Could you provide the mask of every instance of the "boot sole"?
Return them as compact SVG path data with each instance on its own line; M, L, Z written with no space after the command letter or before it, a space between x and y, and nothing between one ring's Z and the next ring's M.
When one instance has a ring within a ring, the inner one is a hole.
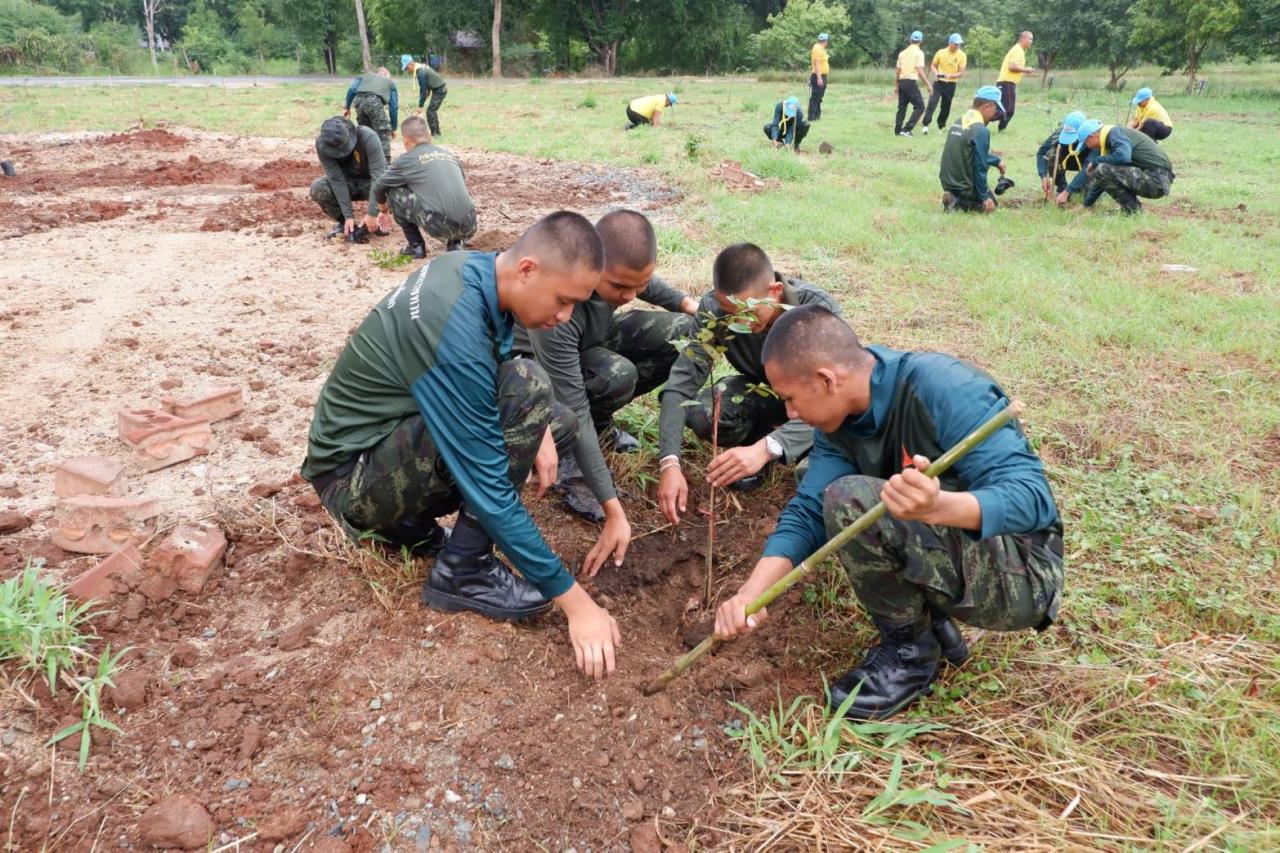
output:
M547 602L534 608L515 610L497 608L477 602L471 599L427 587L424 587L421 596L423 603L432 609L444 612L453 612L468 611L475 612L497 621L524 621L543 614L551 608L551 602Z

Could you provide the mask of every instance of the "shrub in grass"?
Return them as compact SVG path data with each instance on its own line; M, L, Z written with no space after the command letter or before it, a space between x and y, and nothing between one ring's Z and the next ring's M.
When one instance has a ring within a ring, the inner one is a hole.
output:
M589 109L595 109L598 105L597 99L594 93L588 93L578 104L578 108Z
M61 590L40 577L37 565L29 560L21 573L0 584L0 663L11 660L18 661L22 667L43 674L51 691L55 693L60 672L74 669L75 658L82 654L91 636L81 629L89 615L90 605L73 602Z

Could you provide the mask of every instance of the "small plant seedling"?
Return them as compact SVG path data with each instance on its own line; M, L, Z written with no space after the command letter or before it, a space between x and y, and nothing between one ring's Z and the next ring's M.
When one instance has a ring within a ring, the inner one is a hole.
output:
M408 255L404 255L395 250L373 249L370 253L370 258L378 267L388 270L397 269L412 263L415 259Z
M77 687L82 706L82 719L58 732L45 745L51 746L68 737L79 734L78 769L83 772L87 764L91 745L93 726L120 733L120 728L102 715L102 699L104 688L115 687L113 676L123 669L120 663L122 657L130 651L132 647L127 647L113 655L108 643L99 658L95 674L91 677L82 679Z
M598 105L597 99L594 93L588 93L578 104L578 108L589 109L595 109Z
M38 562L28 561L20 574L0 584L0 661L19 660L23 668L42 673L53 694L61 674L74 668L75 657L82 654L92 636L81 630L90 615L90 605L72 602L60 589L40 578Z

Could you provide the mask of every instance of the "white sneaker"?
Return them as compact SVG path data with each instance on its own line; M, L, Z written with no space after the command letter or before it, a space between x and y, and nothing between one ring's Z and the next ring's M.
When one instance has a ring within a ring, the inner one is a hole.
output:
M909 131L901 131L898 135L902 137L912 138L913 134Z
M923 135L928 135L929 133L929 128L926 124L923 128Z

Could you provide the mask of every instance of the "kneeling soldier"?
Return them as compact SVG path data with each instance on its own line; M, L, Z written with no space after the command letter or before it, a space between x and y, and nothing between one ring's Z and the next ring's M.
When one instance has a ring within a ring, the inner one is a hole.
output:
M312 483L329 513L355 540L373 533L394 545L438 554L421 596L429 606L444 611L471 610L495 619L519 620L543 613L553 599L564 610L580 670L597 678L613 671L618 629L611 615L595 604L548 546L522 503L518 491L533 470L542 494L554 482L558 449L573 443L573 421L555 413L550 380L533 361L511 357L512 329L516 319L534 328L550 328L569 319L575 305L590 296L603 268L603 248L594 227L578 214L561 211L543 218L502 254L452 252L431 261L378 304L348 341L318 397L302 475ZM491 553L494 541L523 575L515 576ZM458 512L452 536L439 527L437 518Z
M819 306L807 306L787 312L773 325L762 354L771 384L787 404L788 413L813 425L817 432L806 475L765 546L763 556L740 591L718 607L715 632L726 639L755 629L766 616L763 610L748 618L745 606L825 542L883 499L889 512L839 552L853 590L879 630L880 642L861 663L831 684L829 700L834 709L853 697L845 713L853 719L890 717L924 694L939 676L941 658L960 664L969 654L951 618L994 631L1043 630L1056 618L1063 582L1062 525L1042 464L1016 422L1007 424L936 480L921 473L928 464L1008 404L1004 393L991 378L970 365L943 354L901 352L881 347L865 348L845 321Z
M432 144L432 138L423 119L414 115L404 121L402 131L406 153L397 158L373 185L374 205L388 204L408 242L400 253L416 258L425 258L425 242L420 229L446 243L446 252L463 248L463 242L476 234L477 223L474 205L467 191L461 165L453 154ZM366 219L367 227L375 227L372 219Z
M949 129L941 157L940 181L944 190L943 205L945 213L957 210L980 212L988 212L995 209L996 203L987 182L987 171L995 166L1003 177L1006 170L1001 158L990 153L990 135L987 125L1004 114L1000 102L1000 92L995 86L984 86L978 90L969 110Z
M681 467L680 456L685 426L705 442L712 439L714 386L723 388L717 440L721 448L728 448L709 463L708 478L713 485L746 490L761 484L765 467L776 461L796 464L807 455L813 444L813 428L798 419L789 421L783 401L770 392L761 354L769 329L785 310L802 305L820 305L839 314L838 302L815 284L777 274L765 252L753 243L739 243L722 250L713 263L713 289L702 298L697 315L712 335L706 345L718 351L722 346L728 362L737 371L705 388L715 366L712 355L704 345L693 343L681 352L660 395L658 507L675 524L686 509L689 488ZM748 326L747 332L736 332L728 327L730 316Z

